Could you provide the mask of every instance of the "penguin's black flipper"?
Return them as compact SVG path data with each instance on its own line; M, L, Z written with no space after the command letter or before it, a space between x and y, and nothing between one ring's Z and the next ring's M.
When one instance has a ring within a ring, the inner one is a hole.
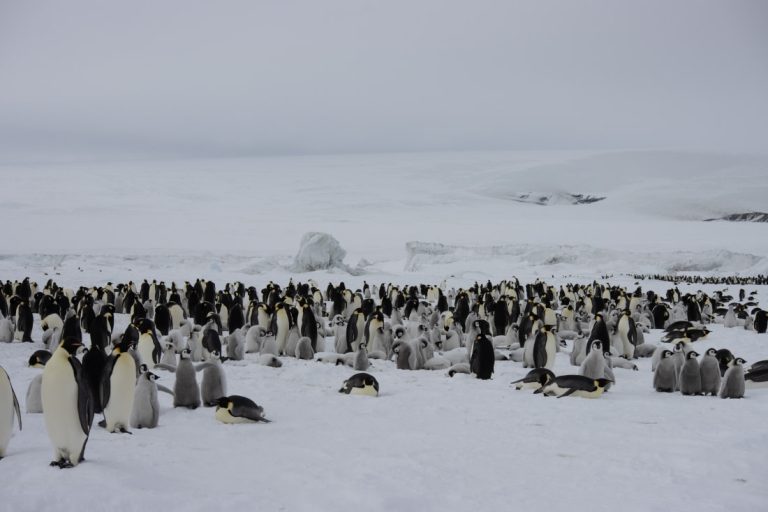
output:
M175 395L174 391L162 385L159 385L158 383L157 387L158 391L161 391L171 395L171 396L175 396Z
M14 410L18 422L19 430L22 431L22 423L19 403L13 387L11 385L11 390ZM10 384L10 378L9 380L9 386Z
M109 402L111 391L111 374L114 368L116 357L112 355L107 359L102 376L101 387L100 389L101 393L101 404L104 409Z
M155 368L158 368L166 370L171 372L174 373L176 372L176 367L163 363L159 363L155 365Z
M540 368L545 366L546 360L546 333L542 331L538 333L535 339L534 344L533 356L534 368Z
M82 375L82 367L79 361L74 357L70 357L69 361L72 367L78 386L77 405L79 418L82 430L84 434L89 435L94 415L94 410L91 398L91 393L87 382ZM109 384L107 378L107 387L109 390Z
M570 389L561 395L560 395L556 398L561 398L566 397L572 394L576 391L577 391L577 388L570 388Z

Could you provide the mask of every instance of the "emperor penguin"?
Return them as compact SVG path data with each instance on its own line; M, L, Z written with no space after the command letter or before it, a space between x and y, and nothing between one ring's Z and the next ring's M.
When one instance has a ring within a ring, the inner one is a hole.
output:
M54 458L50 465L62 468L74 467L84 460L84 451L89 435L93 418L93 411L88 386L81 376L81 365L75 356L82 343L77 337L66 335L44 367L41 391L44 418L48 434L54 449Z
M138 326L140 334L136 347L141 363L146 364L151 371L160 361L162 354L162 348L156 334L153 322L147 319L142 319Z
M315 353L312 347L312 344L309 337L305 336L299 338L295 351L295 358L305 360L310 360L314 358Z
M379 384L375 377L367 373L358 373L345 380L342 386L339 390L339 393L368 396L378 396L379 392Z
M488 335L480 333L476 336L471 350L470 359L470 367L472 372L479 379L485 380L490 379L494 371L495 357L495 353L492 342Z
M730 364L723 377L719 393L719 398L732 398L736 399L744 397L745 387L745 379L743 365L746 361L741 358L735 358Z
M700 366L697 358L699 354L693 350L690 350L685 356L686 359L681 369L679 377L679 389L683 395L699 395L702 391L702 386Z
M275 304L275 308L272 321L272 330L275 334L278 350L278 355L286 355L285 351L289 333L293 324L292 317L289 310L289 306L283 302Z
M101 394L104 416L104 423L107 430L112 433L120 432L127 433L133 404L137 372L136 360L130 352L130 341L124 337L114 348L106 363L102 380Z
M214 349L207 361L197 366L196 371L203 371L203 375L201 385L201 391L203 406L210 407L216 405L218 398L226 395L227 388L226 377L220 358L220 353Z
M173 390L174 396L174 407L186 407L192 409L199 407L201 402L199 386L196 379L196 371L191 359L191 352L188 348L181 351L178 364L175 370L175 382Z
M628 359L634 359L634 351L637 344L637 338L636 325L629 309L625 309L619 319L617 326L617 333L620 340L620 345L622 349L622 355Z
M595 340L592 345L592 349L582 363L579 370L579 374L592 379L605 378L606 359L603 353L601 341Z
M153 428L157 427L159 421L160 409L157 392L160 390L172 395L174 393L169 389L155 382L159 377L155 374L147 370L146 365L142 365L143 372L139 378L135 389L133 405L130 418L130 425L134 428Z
M4 458L13 430L14 416L20 431L22 428L22 424L19 403L11 382L10 378L4 368L0 365L0 459Z
M533 393L537 394L542 393L546 396L555 396L559 398L570 396L586 398L596 398L601 396L610 382L606 379L591 379L587 377L579 375L564 375L556 378L546 385L538 389Z
M674 392L677 388L677 375L672 351L668 350L664 350L661 354L661 357L654 373L653 386L656 391L661 392Z
M593 342L598 339L606 345L602 349L608 350L609 348L610 338L606 324L604 319L602 313L597 313L595 316L589 338L588 339L586 347L586 354L588 355L591 350Z
M701 390L704 395L709 395L716 396L719 390L721 381L721 375L718 361L716 357L717 350L710 347L702 357L699 365L700 369L701 385Z
M216 405L215 417L219 422L231 424L264 422L268 423L271 421L264 417L263 407L258 405L250 399L246 397L238 395L231 395L218 398Z
M515 386L517 390L537 390L553 381L555 377L554 373L550 370L545 368L537 368L528 372L526 376L511 383Z
M539 331L535 338L533 350L533 358L534 368L545 368L552 370L554 366L555 356L557 349L557 341L549 326L545 325Z

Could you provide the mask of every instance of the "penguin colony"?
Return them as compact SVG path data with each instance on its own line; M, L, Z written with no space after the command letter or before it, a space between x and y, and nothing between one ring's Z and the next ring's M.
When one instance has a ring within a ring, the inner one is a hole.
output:
M216 407L214 417L222 423L269 422L262 407L243 395L228 395L225 362L254 354L259 364L279 368L283 356L349 366L358 372L344 381L338 393L378 397L380 384L367 370L379 361L390 361L400 370L444 370L451 377L464 372L484 381L493 377L496 361L512 361L532 370L513 384L517 390L530 390L543 396L598 398L616 383L616 370L638 370L633 359L652 357L652 388L659 392L742 398L746 388L768 387L768 361L760 361L745 369L746 361L725 349L696 352L694 344L709 335L708 323L766 333L766 312L758 307L755 294L740 288L738 300L722 291L682 295L676 286L661 296L638 287L632 291L595 282L585 285L571 284L555 288L542 281L521 285L516 279L458 289L429 285L407 286L383 285L353 291L340 283L321 290L314 282L280 285L271 282L262 290L232 282L218 290L214 282L201 280L180 286L154 281L69 290L49 280L42 289L28 279L0 284L0 342L30 342L36 313L39 318L45 348L32 352L27 365L44 370L28 385L26 413L43 413L54 456L50 465L65 469L82 463L95 414L104 415L98 425L113 433L130 433L129 428L156 428L159 423L158 391L172 395L174 408ZM6 454L15 423L22 428L20 406L7 373L0 366L0 459ZM570 347L569 362L578 369L571 374L554 375L556 353ZM122 334L114 330L115 314L130 314L130 323ZM661 346L645 343L643 333L662 328ZM159 370L175 375L173 390L158 384ZM326 337L332 338L334 351L326 352ZM89 334L91 346L84 346L83 333Z

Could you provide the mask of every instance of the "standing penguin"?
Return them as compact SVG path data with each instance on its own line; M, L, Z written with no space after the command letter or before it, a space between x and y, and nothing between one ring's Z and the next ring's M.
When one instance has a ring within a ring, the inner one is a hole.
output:
M744 398L745 382L743 366L742 366L746 361L741 358L737 358L731 362L729 367L723 377L719 394L719 398Z
M146 319L142 319L139 323L138 327L140 334L136 347L141 363L146 364L151 371L160 361L162 354L162 348L156 334L154 323L150 320Z
M620 344L623 353L621 355L628 359L634 359L635 346L637 345L637 336L636 325L629 309L624 310L624 311L619 319L617 326L616 331L620 340Z
M710 347L702 357L700 364L701 390L704 395L709 395L716 396L719 390L721 381L721 375L718 361L716 357L717 350Z
M582 363L579 370L579 375L582 375L592 379L596 379L605 378L606 359L603 353L601 341L595 340L593 343L592 349Z
M586 350L587 355L590 353L592 345L595 340L599 340L603 342L605 351L610 349L610 337L608 331L607 326L601 313L596 313L590 335L587 341Z
M661 358L654 373L653 386L656 391L661 392L668 392L670 393L676 390L677 386L677 373L675 369L675 365L672 351L664 350L661 354Z
M142 365L142 374L139 378L135 389L133 405L130 418L130 425L134 428L154 428L158 425L160 410L157 392L160 390L173 395L171 390L155 382L159 377L155 374L147 370L146 365Z
M84 460L84 451L90 431L93 418L93 411L88 387L81 375L81 366L75 355L82 342L77 337L66 336L44 367L41 394L44 418L48 434L54 448L54 459L50 465L62 468L74 467Z
M275 310L272 321L272 332L275 333L275 337L278 349L278 355L285 355L286 346L290 329L293 325L292 318L287 304L282 302L275 305Z
M490 379L494 371L495 357L495 353L491 339L487 336L483 334L479 334L475 337L470 358L470 365L471 371L475 374L477 378L485 380Z
M755 331L760 334L765 333L768 328L768 313L764 310L758 309L755 313L753 326Z
M118 432L129 433L128 429L133 404L137 372L136 361L130 351L130 341L124 337L113 350L106 363L102 380L101 397L104 415L104 421L100 423L110 432L114 433Z
M176 378L173 391L174 395L174 407L186 407L192 409L199 407L201 402L199 386L196 379L196 371L191 360L191 353L189 349L182 350L178 364L175 369Z
M219 398L227 394L226 376L220 358L220 353L214 349L207 361L197 366L196 371L203 371L203 375L201 385L201 391L203 406L210 407L215 406Z
M697 395L702 393L702 386L700 366L697 358L699 354L692 350L685 355L686 359L679 374L679 389L683 395Z
M557 341L549 326L542 327L534 340L533 355L534 368L545 368L552 370L554 366L555 356L557 349Z
M4 458L12 433L14 420L14 416L18 423L19 431L22 427L19 403L12 385L10 378L4 368L0 365L0 459Z

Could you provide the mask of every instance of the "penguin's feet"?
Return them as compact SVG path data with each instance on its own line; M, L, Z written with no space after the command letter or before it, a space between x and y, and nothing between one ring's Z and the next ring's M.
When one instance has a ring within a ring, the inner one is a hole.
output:
M102 420L98 422L98 426L104 428L106 428L106 419L102 419Z
M121 426L118 431L121 433L126 433L132 435L133 433L128 430L124 427Z

